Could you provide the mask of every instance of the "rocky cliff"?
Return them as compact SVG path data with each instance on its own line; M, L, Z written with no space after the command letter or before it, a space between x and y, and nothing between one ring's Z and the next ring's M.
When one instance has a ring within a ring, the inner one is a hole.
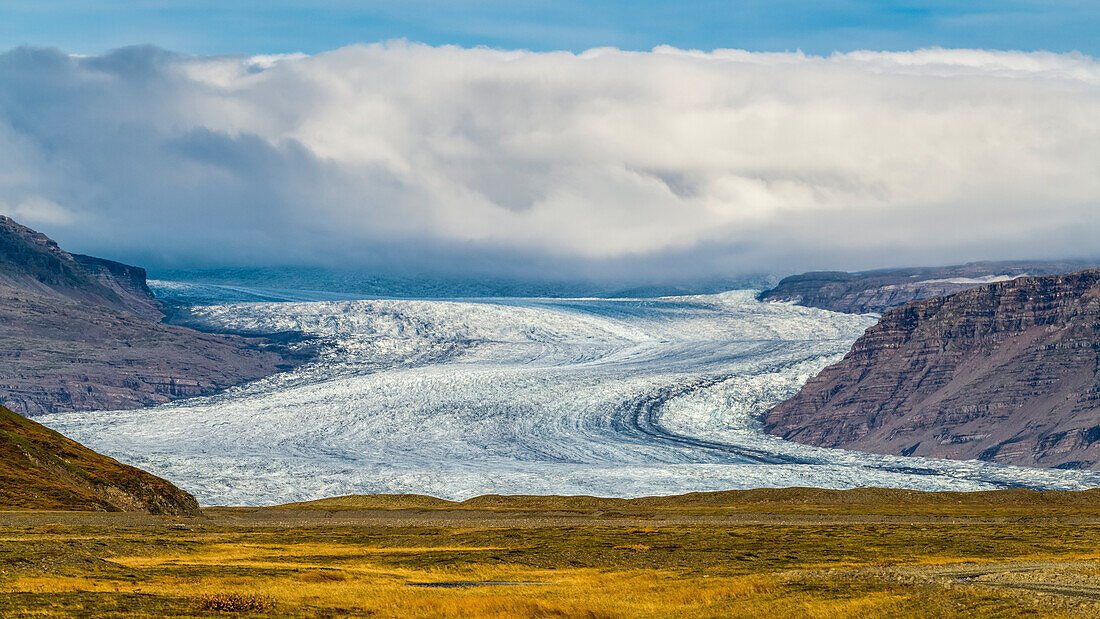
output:
M53 298L61 298L130 312L151 320L160 320L163 316L160 304L146 285L144 269L102 259L65 252L51 239L4 216L0 216L0 284Z
M158 321L164 317L163 306L148 287L145 269L113 261L80 254L71 254L73 260L83 268L86 273L111 292L120 300L121 306L117 308L126 310L153 321Z
M162 479L99 454L55 432L0 406L0 508L63 510L135 511L169 515L199 515L199 506L194 497Z
M243 382L269 375L296 362L268 340L198 332L181 326L163 324L160 304L146 286L144 269L93 257L69 254L45 236L0 215L0 403L23 415L80 410L137 408L183 397L201 396Z
M824 370L797 394L766 413L764 430L791 440L816 445L893 454L988 460L1019 465L1099 469L1100 465L1100 270L1088 270L1066 275L1027 277L984 285L948 296L914 302L888 312L857 341L842 361Z
M952 266L887 269L852 273L831 271L811 272L785 278L774 288L761 293L760 299L766 301L793 302L807 306L848 313L879 313L912 301L947 295L987 283L1029 275L1035 276L1065 273L1098 266L1092 262L1050 261L1017 261L1013 262L978 262Z

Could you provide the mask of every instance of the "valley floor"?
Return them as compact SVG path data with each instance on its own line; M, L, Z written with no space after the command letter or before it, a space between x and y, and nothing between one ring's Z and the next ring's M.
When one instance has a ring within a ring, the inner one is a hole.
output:
M458 504L417 496L355 497L273 508L209 508L198 518L159 518L144 515L60 512L0 512L0 615L111 616L214 616L235 613L307 617L346 616L409 617L470 616L509 617L589 617L1096 616L1100 608L1100 500L1095 493L1030 493L1019 491L959 494L864 490L841 493L794 489L635 500L547 497L485 497Z

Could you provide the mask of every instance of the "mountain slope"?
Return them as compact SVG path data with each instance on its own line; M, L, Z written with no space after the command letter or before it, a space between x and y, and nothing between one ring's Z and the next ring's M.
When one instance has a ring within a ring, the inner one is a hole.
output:
M1010 262L979 262L943 267L922 267L887 269L849 273L828 271L804 273L783 278L775 288L762 292L759 297L762 301L794 302L806 306L847 313L880 313L908 302L956 293L982 284L1025 276L1038 276L1065 273L1098 266L1095 262L1044 261L1014 261Z
M83 410L135 408L205 394L271 374L296 362L283 356L267 340L198 332L185 327L163 324L160 304L146 286L144 270L112 261L64 252L49 238L0 215L0 403L23 415Z
M160 320L164 316L159 303L145 284L145 271L141 268L88 256L70 254L61 249L53 240L4 216L0 216L0 284L54 298L64 298L132 313L151 320Z
M981 286L952 295L914 302L888 312L856 342L845 358L810 380L798 394L766 413L765 430L796 442L893 454L988 460L1021 465L1100 469L1100 269L1065 275L1023 278Z
M199 506L193 497L165 480L96 453L39 424L0 406L0 508L67 510L134 511L173 515L199 515Z

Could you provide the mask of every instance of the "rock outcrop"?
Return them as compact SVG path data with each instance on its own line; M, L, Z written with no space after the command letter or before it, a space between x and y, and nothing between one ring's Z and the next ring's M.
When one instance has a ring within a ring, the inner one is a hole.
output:
M801 443L883 453L965 459L980 459L1020 465L1100 469L1100 270L1088 270L1066 275L1021 278L981 286L951 295L914 302L886 312L878 324L868 329L842 361L823 370L796 395L766 413L764 430Z
M162 304L155 296L147 285L146 269L113 261L80 254L71 254L72 258L93 278L117 297L122 305L116 309L126 310L153 321L158 321L165 317Z
M785 278L774 288L761 293L759 298L764 301L793 302L807 306L848 313L879 313L912 301L947 295L987 283L1012 279L1029 275L1036 276L1066 273L1097 266L1093 262L1018 261L1014 262L978 262L954 266L887 269L852 273L831 271L811 272Z
M137 408L174 399L209 394L230 386L269 375L298 362L280 353L281 348L264 339L205 333L159 322L163 310L146 285L144 269L93 257L69 254L45 236L0 215L0 403L23 415L84 410Z
M135 511L167 515L200 515L199 505L194 497L165 480L97 453L37 423L0 406L0 509L88 510L107 511Z
M0 216L0 285L6 286L49 297L66 299L132 313L150 320L160 320L164 315L160 304L146 285L144 269L88 256L70 254L61 249L53 240L4 216Z

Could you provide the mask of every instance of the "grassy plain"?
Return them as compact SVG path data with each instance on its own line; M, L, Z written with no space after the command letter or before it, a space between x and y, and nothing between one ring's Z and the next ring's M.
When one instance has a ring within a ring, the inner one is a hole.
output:
M0 513L0 616L200 616L269 615L300 617L374 616L379 617L835 617L858 616L975 617L1096 616L1100 611L1100 492L1070 493L1005 492L966 494L869 490L845 491L793 490L701 494L632 500L573 497L481 497L460 504L415 496L348 497L272 508L206 508L202 517L158 517L134 514L23 511ZM487 582L527 583L502 585L423 586Z

